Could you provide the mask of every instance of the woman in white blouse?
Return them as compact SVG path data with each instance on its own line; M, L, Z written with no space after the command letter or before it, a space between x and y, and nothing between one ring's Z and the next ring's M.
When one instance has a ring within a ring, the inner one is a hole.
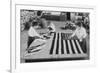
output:
M71 39L72 38L75 36L79 39L80 44L82 48L85 53L87 52L87 46L86 42L87 44L86 38L87 36L86 29L83 27L81 22L79 22L78 24L77 22L76 29L69 38Z
M41 49L39 48L37 47L42 47L42 45L44 45L46 41L43 37L44 36L42 36L38 33L36 32L35 27L37 24L37 22L32 22L30 27L28 31L28 36L27 49L26 48L27 51L30 50L30 52L34 51L38 49ZM39 43L31 48L30 49L30 45L36 41L37 41L37 40L43 43L39 44L41 43Z

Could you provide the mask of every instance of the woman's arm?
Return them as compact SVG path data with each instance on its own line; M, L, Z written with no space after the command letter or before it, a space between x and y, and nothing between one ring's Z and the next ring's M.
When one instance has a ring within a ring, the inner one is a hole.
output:
M69 38L70 39L76 35L77 29L76 29Z
M71 36L68 38L71 38L75 36L75 32L73 32Z

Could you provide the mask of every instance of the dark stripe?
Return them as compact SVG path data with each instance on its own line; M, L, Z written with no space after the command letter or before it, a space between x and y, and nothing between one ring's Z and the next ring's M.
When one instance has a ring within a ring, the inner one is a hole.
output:
M61 53L64 54L64 48L62 36L62 32L61 34Z
M68 43L66 39L65 41L66 45L66 50L68 55L70 52L69 53Z
M54 37L53 38L51 47L50 52L50 54L53 54L54 45L56 36L56 33L54 33Z
M75 53L74 48L72 44L71 40L69 40L71 45L71 48L74 55Z
M86 44L82 42L84 41L80 42L78 39L78 41L81 47L83 52L86 53L87 52L86 45L83 44Z
M74 40L75 45L78 52L79 53L81 53L78 46L76 42L76 40Z
M64 39L64 33L61 33L62 39Z
M57 35L57 40L56 43L57 41L56 50L56 54L60 53L59 52L59 33L57 34L58 36Z

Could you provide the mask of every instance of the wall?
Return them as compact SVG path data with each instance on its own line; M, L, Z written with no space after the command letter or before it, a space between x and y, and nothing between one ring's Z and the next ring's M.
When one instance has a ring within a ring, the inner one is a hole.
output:
M81 4L88 5L92 5L96 6L96 23L93 25L96 26L96 43L95 41L96 45L96 49L95 47L96 51L96 56L95 54L96 58L95 56L96 62L96 66L92 67L80 68L76 68L74 67L73 69L73 67L69 69L61 69L55 70L57 69L50 70L52 69L45 70L44 68L43 72L39 72L38 70L38 73L76 73L74 72L79 73L98 73L100 72L99 68L100 70L100 52L99 54L100 50L100 45L99 47L100 40L99 42L100 38L100 31L99 33L100 29L100 22L99 24L100 18L100 0L33 0L34 2L38 2L42 3L40 2L48 3L52 3L54 4L59 3L66 4L64 3L69 4L76 4L83 5ZM1 25L0 32L1 33L0 38L0 45L1 43L0 48L0 73L8 73L9 71L10 63L9 65L10 61L10 1L8 0L1 0L0 3L0 10L1 8L0 15L0 21ZM28 0L26 1L30 1L32 0ZM23 0L19 0L21 1ZM35 71L34 73L36 73Z

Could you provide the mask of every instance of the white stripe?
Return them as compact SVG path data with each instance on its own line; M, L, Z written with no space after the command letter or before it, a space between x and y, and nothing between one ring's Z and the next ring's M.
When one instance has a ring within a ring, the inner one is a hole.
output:
M56 50L57 40L57 32L56 35L54 45L53 54L56 54Z
M81 47L78 41L76 39L76 42L81 53L83 54L82 48Z
M71 40L72 44L74 48L76 54L77 53L78 55L78 52L76 48L75 44L73 40Z
M68 44L68 48L71 55L72 54L71 45L69 40L67 40Z
M59 47L58 51L59 49L59 54L61 54L61 48L62 50L61 45L61 33L59 33L59 45L58 45ZM57 40L58 40L58 39L57 38Z
M66 40L63 40L64 48L64 54L67 54L66 48L65 44L66 46L65 41Z

